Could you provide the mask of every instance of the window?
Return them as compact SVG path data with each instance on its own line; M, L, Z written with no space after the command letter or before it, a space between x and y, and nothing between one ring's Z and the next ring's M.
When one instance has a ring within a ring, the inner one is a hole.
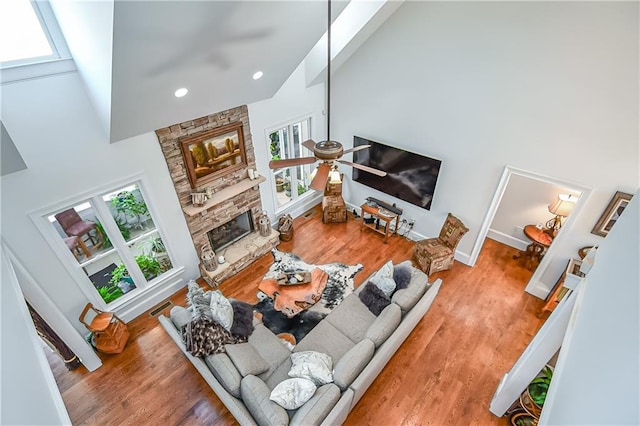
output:
M128 185L120 186L110 191L90 196L85 199L44 215L49 228L47 232L52 238L57 254L75 274L83 284L83 289L90 299L105 307L114 307L159 282L161 276L172 269L173 265L164 242L149 209L138 181Z
M46 58L51 57L57 53L53 48L48 36L41 21L41 17L36 6L28 0L14 0L10 2L3 2L0 15L0 62L7 65L31 62L37 58Z
M313 153L300 144L310 138L310 118L307 118L269 132L268 136L269 148L272 160L285 159L313 156ZM310 176L313 164L300 165L272 170L274 186L274 194L276 201L276 205L278 209L282 208L287 205L294 202L309 191Z

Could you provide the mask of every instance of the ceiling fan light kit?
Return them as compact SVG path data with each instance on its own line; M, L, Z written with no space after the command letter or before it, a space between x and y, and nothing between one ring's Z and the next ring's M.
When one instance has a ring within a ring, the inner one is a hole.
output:
M302 143L302 145L313 152L314 157L305 157L269 161L269 168L274 169L314 163L319 160L323 162L317 166L317 168L310 184L310 188L319 191L324 191L329 174L332 168L337 169L336 161L382 177L386 176L386 172L366 166L349 162L340 158L345 154L369 148L371 145L364 145L345 150L340 142L331 140L330 136L331 82L331 0L328 1L327 27L327 84L326 107L327 139L324 141L316 142L310 139Z

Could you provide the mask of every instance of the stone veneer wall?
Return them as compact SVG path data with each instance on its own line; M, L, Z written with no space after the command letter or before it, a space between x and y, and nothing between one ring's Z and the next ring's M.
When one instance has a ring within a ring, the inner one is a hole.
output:
M247 105L234 108L156 130L156 134L166 161L182 208L191 205L191 192L202 192L209 187L213 187L215 192L248 178L248 168L255 169L255 156L249 122ZM225 175L216 180L198 188L191 188L183 158L180 143L183 138L229 124L241 122L243 126L245 152L248 166ZM184 215L198 255L202 246L209 243L206 233L212 229L223 224L238 215L251 209L255 230L259 229L257 221L262 211L262 206L259 191L256 187L249 190L193 216Z

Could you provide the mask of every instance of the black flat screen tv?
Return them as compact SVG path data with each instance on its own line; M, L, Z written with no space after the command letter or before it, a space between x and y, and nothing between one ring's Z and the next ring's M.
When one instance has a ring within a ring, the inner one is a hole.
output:
M353 180L402 200L426 209L430 209L442 161L389 146L354 135L354 147L362 145L371 145L371 147L353 153L353 163L369 166L387 172L387 176L381 177L353 168L352 173Z

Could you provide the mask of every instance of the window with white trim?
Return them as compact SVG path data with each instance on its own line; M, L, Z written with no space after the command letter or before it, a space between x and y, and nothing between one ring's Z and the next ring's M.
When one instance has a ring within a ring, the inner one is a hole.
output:
M310 118L305 118L268 132L269 151L271 155L271 160L288 159L313 156L313 152L302 146L302 142L310 139ZM273 192L276 203L276 208L280 209L294 202L309 192L310 177L313 164L300 165L271 170L274 185Z
M89 298L104 307L115 307L157 283L174 267L159 230L154 221L142 189L138 181L119 186L109 191L95 194L85 199L47 213L44 217L50 226L46 231L59 257L83 285L82 289Z

